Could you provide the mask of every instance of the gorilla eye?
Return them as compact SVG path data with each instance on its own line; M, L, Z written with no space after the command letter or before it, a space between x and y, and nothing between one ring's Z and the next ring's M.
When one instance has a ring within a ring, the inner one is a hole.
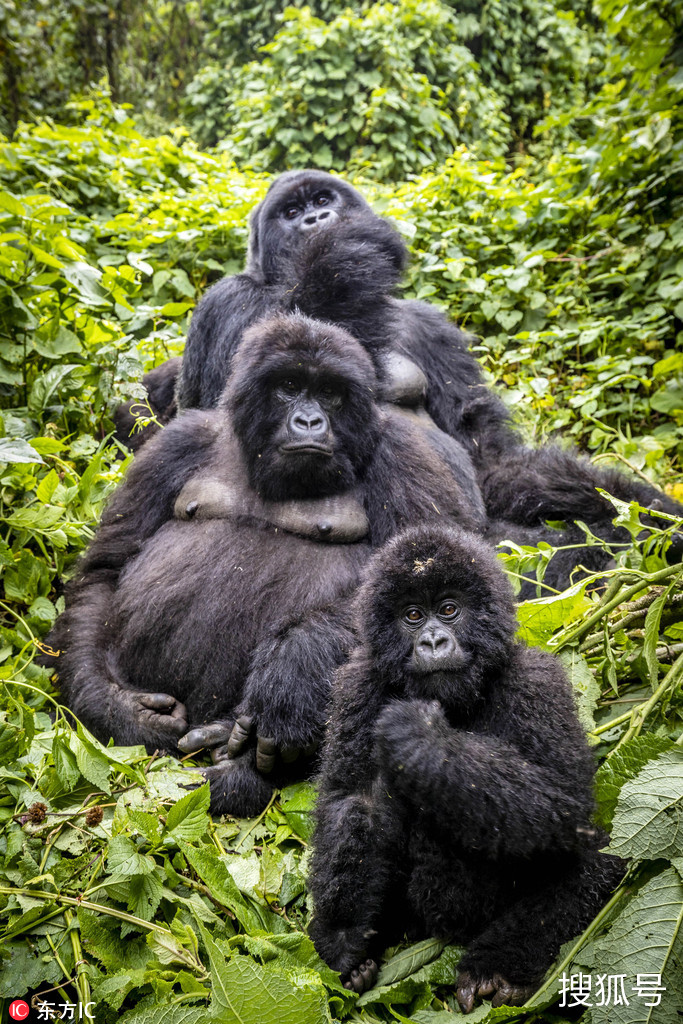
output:
M413 606L405 610L403 614L404 621L410 624L416 624L422 621L424 617L422 611L417 607Z
M452 620L456 618L459 614L460 610L458 606L453 601L447 600L440 605L439 614L441 618Z
M299 389L297 382L291 379L288 379L281 381L279 387L281 391L288 395L293 395L298 393Z
M332 385L323 385L319 391L320 395L325 398L332 398L338 395L337 389Z
M314 201L316 206L324 206L329 204L331 197L326 193L321 193L316 196Z
M288 206L284 211L284 215L286 219L291 220L297 217L299 213L299 208L296 206Z

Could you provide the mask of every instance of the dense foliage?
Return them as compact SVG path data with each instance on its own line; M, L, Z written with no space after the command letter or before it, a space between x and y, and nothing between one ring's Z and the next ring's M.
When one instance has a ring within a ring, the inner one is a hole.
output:
M205 1017L244 1024L316 1024L333 1020L441 1024L453 1019L452 976L459 951L432 940L394 952L382 969L379 986L357 1000L320 961L305 933L309 912L304 879L314 791L308 783L288 789L255 821L210 820L205 787L189 794L177 762L133 748L104 748L66 715L51 677L34 660L63 601L60 589L128 462L110 440L112 406L138 392L140 371L180 352L193 304L213 280L242 266L248 212L269 184L264 171L311 160L343 171L402 230L414 253L403 292L440 304L475 333L478 356L531 439L569 438L598 460L629 467L683 499L679 460L683 445L682 115L683 63L674 11L649 0L620 5L491 0L481 5L321 3L287 12L273 2L241 9L219 0L194 4L1 0L4 127L13 135L0 143L0 837L0 1001L39 991L52 1004L95 1001L95 1020L181 1024ZM522 637L557 651L567 666L599 761L598 815L632 869L605 912L563 956L525 1011L478 1009L470 1021L577 1019L543 1009L556 999L561 973L661 974L667 992L646 1019L654 1024L672 1021L682 1000L683 944L683 565L665 559L671 531L640 530L636 508L617 507L633 538L597 591L549 592L541 580L549 549L521 549L503 560L510 574L536 575L539 597L519 607ZM190 77L196 114L233 135L221 152L201 152L181 126L149 139L137 129L132 110L91 91L63 106L68 93L85 89L82 53L92 58L91 76L108 69L111 92L132 97L145 126L177 110ZM586 1009L583 1022L641 1021L644 1004L628 990L630 1006ZM216 74L213 99L195 103L210 74ZM233 155L250 156L260 171L237 169ZM311 104L293 114L297 89L306 90ZM353 138L345 134L354 116L365 119ZM379 79L363 79L365 54ZM287 81L276 70L297 63Z

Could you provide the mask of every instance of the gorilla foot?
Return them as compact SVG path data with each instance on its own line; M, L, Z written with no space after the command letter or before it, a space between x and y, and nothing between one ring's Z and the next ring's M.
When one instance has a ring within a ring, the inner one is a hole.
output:
M344 987L349 990L361 994L373 987L377 979L379 973L377 964L371 959L367 959L356 968L352 969L347 977L343 981Z
M479 1000L491 998L491 1003L493 1007L522 1005L535 992L536 986L524 986L512 984L499 974L494 974L490 977L475 976L466 971L459 973L456 984L456 998L463 1014L470 1013Z
M210 813L215 816L225 815L242 818L256 817L267 806L273 794L273 786L256 771L250 759L242 758L235 760L222 760L214 766L188 770L200 772L204 779L210 782Z

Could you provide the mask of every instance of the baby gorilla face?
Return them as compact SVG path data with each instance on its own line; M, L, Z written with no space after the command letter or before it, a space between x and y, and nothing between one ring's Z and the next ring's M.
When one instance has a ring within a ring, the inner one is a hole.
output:
M467 613L461 597L446 593L430 598L406 596L401 603L397 618L398 628L410 645L407 663L408 675L406 682L409 696L438 698L444 690L451 690L453 686L453 674L467 667L471 660L471 653L463 643Z

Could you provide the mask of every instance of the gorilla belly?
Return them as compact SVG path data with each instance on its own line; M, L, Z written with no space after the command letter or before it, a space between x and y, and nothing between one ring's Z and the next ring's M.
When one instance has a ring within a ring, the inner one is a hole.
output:
M264 639L287 628L312 611L327 607L350 593L357 584L359 572L371 549L365 544L321 544L280 531L254 528L218 519L199 522L173 520L165 524L127 566L119 581L115 611L119 629L118 644L121 666L130 684L145 690L170 692L185 702L198 688L214 696L216 713L231 707L241 690L253 650Z

